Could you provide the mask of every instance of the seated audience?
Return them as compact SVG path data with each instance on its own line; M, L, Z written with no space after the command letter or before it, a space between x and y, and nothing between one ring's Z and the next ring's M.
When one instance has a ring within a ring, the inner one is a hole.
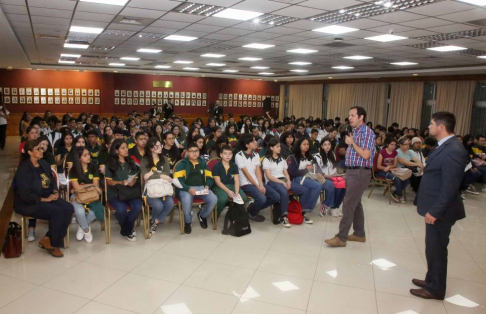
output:
M414 153L415 157L415 159L421 163L424 167L425 168L426 163L422 151L422 140L418 137L414 137L411 142L412 144L410 148L410 151ZM414 192L418 192L418 191L423 173L419 167L418 167L413 170L413 174L410 179L410 183L412 188Z
M398 203L405 203L403 196L403 191L409 183L408 179L404 181L394 175L391 170L397 168L398 160L398 153L396 149L397 142L394 137L389 137L385 139L384 148L380 152L378 156L377 165L378 171L377 175L386 179L393 180L395 189L392 194L392 198ZM408 148L405 144L403 147Z
M292 131L286 131L280 136L281 150L281 154L282 158L287 159L292 153L293 146L294 144L295 138Z
M170 131L164 133L163 138L164 143L162 149L162 154L169 160L171 171L173 171L174 166L181 158L181 154L175 143L175 135Z

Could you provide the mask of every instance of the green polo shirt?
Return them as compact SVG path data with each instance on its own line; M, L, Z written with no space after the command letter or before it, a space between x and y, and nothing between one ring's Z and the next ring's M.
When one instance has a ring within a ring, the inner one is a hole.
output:
M234 185L235 181L235 176L238 176L239 172L238 168L236 164L232 162L229 163L229 168L225 168L222 162L220 160L213 168L212 173L213 177L220 177L221 182L225 185L231 184Z
M89 164L86 170L85 170L82 178L78 178L76 173L74 169L74 167L70 169L69 176L69 181L76 181L80 184L92 184L94 179L98 179L99 181L100 175L98 170L96 166L91 166L91 164Z
M186 178L185 183L190 186L204 186L205 182L204 175L204 167L198 162L195 164L190 161L189 161L192 165L190 172L188 173Z
M311 141L313 140L309 139L309 150L312 155L318 153L319 151L319 143L316 139L316 141Z
M95 144L95 146L92 146L88 144L86 147L90 153L91 157L92 160L97 162L98 160L100 148L98 144Z
M127 180L129 176L134 174L138 172L134 169L132 171L127 163L121 163L119 167L116 169L115 173L112 173L110 169L106 166L105 172L105 176L106 180L120 181ZM115 194L115 188L112 186L108 186L108 197L110 197Z

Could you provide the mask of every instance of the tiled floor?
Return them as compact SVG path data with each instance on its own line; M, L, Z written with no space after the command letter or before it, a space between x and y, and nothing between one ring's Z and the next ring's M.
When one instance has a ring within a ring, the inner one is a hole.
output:
M423 278L426 267L424 255L424 224L411 203L389 205L378 189L369 199L365 197L363 201L366 212L367 243L350 243L344 248L330 248L323 241L338 230L339 218L322 218L313 212L314 224L293 226L288 230L268 222L252 224L252 234L239 238L221 235L222 222L220 218L217 231L203 230L194 223L192 235L180 235L178 221L161 227L151 240L140 238L132 244L120 236L116 220L112 219L113 243L106 245L98 222L93 224L95 240L90 244L75 239L76 226L71 225L71 247L65 251L66 256L61 259L52 258L37 247L37 242L28 243L25 254L21 258L10 260L0 259L0 313L148 313L187 314L210 313L257 314L350 313L354 314L377 313L485 313L486 306L486 195L468 196L465 202L468 217L454 226L449 247L449 276L446 302L428 301L412 297L409 293L412 277ZM0 200L7 189L15 154L6 159L6 152L0 152L2 166L0 176ZM38 238L46 231L46 224L39 221L37 232Z

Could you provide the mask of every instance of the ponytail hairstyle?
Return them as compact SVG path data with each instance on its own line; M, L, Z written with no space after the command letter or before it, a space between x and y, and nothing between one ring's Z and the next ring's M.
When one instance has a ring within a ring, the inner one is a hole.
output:
M332 149L332 143L330 138L326 136L326 137L322 139L319 145L319 154L321 157L323 164L326 165L329 163L327 162L331 162L332 165L335 165L336 161L334 153ZM327 154L322 147L322 146L325 142L329 142L331 146L331 148Z

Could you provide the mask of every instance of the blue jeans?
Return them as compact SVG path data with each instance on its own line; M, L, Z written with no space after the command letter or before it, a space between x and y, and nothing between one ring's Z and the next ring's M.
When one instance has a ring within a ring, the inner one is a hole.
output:
M241 187L242 190L252 198L254 199L254 203L248 207L248 212L251 217L255 217L261 210L274 204L280 201L280 196L278 192L268 185L264 185L266 192L265 194L261 193L259 189L255 185L249 184Z
M74 200L72 203L74 210L77 222L82 229L85 230L89 228L89 224L96 219L96 217L94 211L90 210L89 210L87 214L84 205L79 203ZM75 198L75 195L72 196Z
M152 208L152 221L153 221L157 220L159 223L163 223L166 217L171 211L173 209L174 205L173 197L171 196L166 196L164 201L164 198L153 198L147 197L147 202Z
M292 191L299 195L299 192L304 191L300 197L300 201L302 208L302 212L309 212L313 210L319 197L321 190L320 183L314 180L308 179L304 180L303 185L300 184L302 177L296 177L292 182Z
M394 176L392 172L385 172L381 170L378 173L379 176L384 177L388 179L392 179L394 181L395 193L396 195L401 196L402 196L402 192L406 187L409 184L410 180L408 179L404 181L403 181L399 178Z
M217 204L217 198L214 193L210 189L209 194L205 195L192 196L189 192L182 190L179 193L181 201L184 214L184 220L186 224L190 224L192 221L192 204L195 198L202 199L205 203L201 211L201 217L206 219ZM189 186L198 191L204 189L204 186Z
M335 188L334 199L334 205L330 208L339 208L344 199L346 193L346 189L343 189Z
M107 200L114 208L116 217L121 227L121 235L126 236L130 235L134 229L134 225L136 220L142 209L142 202L141 198L136 198L131 200L125 201L119 201L116 196L112 196ZM130 206L130 211L128 211L128 206Z
M486 166L479 166L481 167L477 167L477 168L482 175L482 180L483 184L486 184Z
M463 191L468 189L469 185L470 185L477 181L478 178L481 177L481 173L480 171L476 171L472 169L470 169L464 173L464 176L462 181L460 190Z
M280 196L281 212L281 216L288 216L289 199L289 195L288 191L284 185L280 183L276 183L268 180L267 185L273 188ZM294 194L298 196L302 206L302 202L309 196L309 189L294 182L291 182L291 189ZM303 212L311 210L308 209L302 209Z
M335 190L334 184L332 180L326 179L325 183L321 185L318 181L306 178L303 183L304 186L308 187L315 192L316 190L318 197L321 191L325 191L325 199L322 203L327 207L334 208ZM300 184L302 177L296 177L293 181ZM311 208L315 206L314 202ZM301 206L304 208L304 205Z

